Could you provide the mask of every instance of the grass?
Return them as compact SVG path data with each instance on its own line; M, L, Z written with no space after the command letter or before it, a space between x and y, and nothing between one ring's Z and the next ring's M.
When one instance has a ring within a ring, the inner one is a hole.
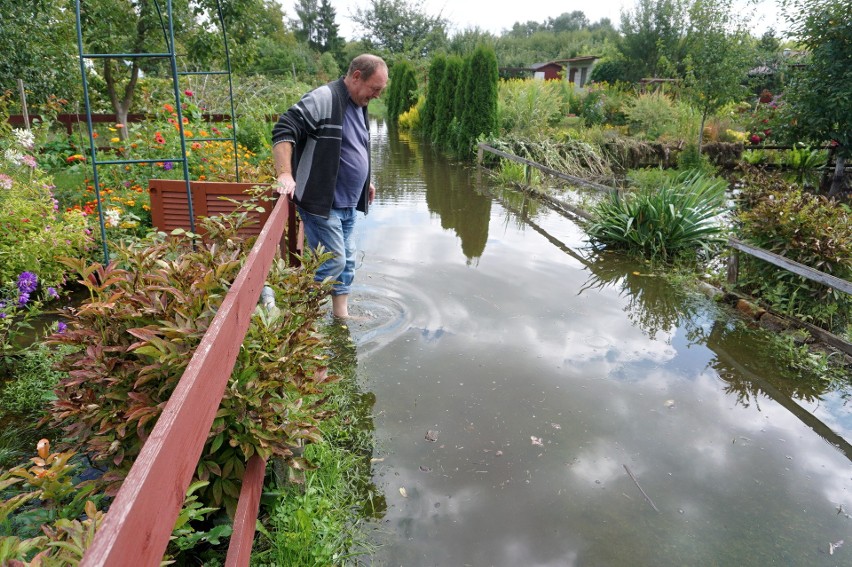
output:
M360 392L355 381L355 347L344 328L329 329L333 343L331 363L333 372L343 378L328 388L325 405L333 415L321 423L324 442L306 446L304 455L316 468L305 472L303 483L276 481L275 487L265 493L264 500L273 500L268 516L262 519L261 535L252 557L252 565L276 567L344 565L354 564L359 556L369 555L371 548L360 525L364 517L369 515L370 473L370 457L373 445L370 396Z

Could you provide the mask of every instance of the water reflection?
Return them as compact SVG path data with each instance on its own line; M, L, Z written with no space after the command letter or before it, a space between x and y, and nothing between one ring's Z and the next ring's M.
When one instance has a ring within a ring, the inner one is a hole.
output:
M752 354L765 349L745 328L741 334L715 323L727 319L711 301L690 301L659 278L633 274L644 268L589 251L580 227L517 194L495 192L488 214L487 253L480 253L475 271L468 266L471 256L458 254L457 222L443 226L454 197L429 195L442 185L463 188L475 173L441 159L415 143L404 142L399 165L393 153L382 148L384 182L390 186L366 222L361 293L378 299L390 295L406 312L379 348L372 339L359 354L359 375L376 395L373 408L377 441L374 481L386 496L384 514L374 525L383 546L372 560L377 565L835 565L826 552L828 542L848 538L849 521L835 513L839 504L852 509L848 454L837 446L849 431L840 401L808 409L814 419L796 413L795 406L815 403L806 388L772 390L777 369ZM626 463L661 512L650 509L623 467ZM437 432L437 441L425 438L428 431Z
M461 241L461 250L470 265L483 255L488 237L491 208L491 199L477 192L472 183L472 176L462 167L451 168L443 167L446 159L429 146L403 133L392 135L379 127L378 137L386 138L389 152L377 167L383 170L388 182L382 185L382 198L386 195L396 201L400 195L416 191L425 191L428 210L439 217L442 229L453 231ZM389 156L393 156L392 163Z

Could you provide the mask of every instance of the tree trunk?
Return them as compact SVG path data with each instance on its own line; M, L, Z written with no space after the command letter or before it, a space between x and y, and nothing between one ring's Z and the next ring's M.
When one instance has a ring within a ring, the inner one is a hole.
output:
M709 112L705 111L702 114L698 136L698 140L697 149L698 155L701 156L702 154L703 139L703 135L706 119Z
M847 188L845 181L845 158L842 154L838 153L832 181L828 197L831 198L838 198Z

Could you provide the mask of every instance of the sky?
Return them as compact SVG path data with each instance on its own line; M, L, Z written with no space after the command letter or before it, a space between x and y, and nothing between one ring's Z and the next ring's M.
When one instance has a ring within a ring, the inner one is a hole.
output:
M441 16L450 22L450 33L476 27L499 35L502 31L510 29L515 22L541 22L575 10L583 11L591 23L607 17L618 28L621 10L634 8L635 0L596 0L592 2L583 2L558 0L444 0L423 0L424 12L435 16L440 12ZM779 17L778 0L734 0L742 6L757 4L752 8L743 8L742 15L754 11L755 15L752 28L755 35L760 35L769 27L779 30L784 28ZM335 8L341 35L348 40L355 39L361 34L349 17L356 9L369 7L369 0L331 0L331 4ZM295 18L294 0L282 0L287 19Z

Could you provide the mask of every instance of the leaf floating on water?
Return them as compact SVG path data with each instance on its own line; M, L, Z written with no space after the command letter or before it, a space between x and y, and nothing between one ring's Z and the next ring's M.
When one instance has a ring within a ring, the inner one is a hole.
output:
M535 436L531 436L530 438L533 445L543 446L543 440L540 438Z
M399 490L399 492L403 498L407 498L408 497L406 489L404 487L400 487Z
M375 463L382 462L386 459L383 457L381 458L371 458L370 461L371 463Z
M841 548L845 540L840 540L834 543L829 543L829 555L833 555L835 550Z
M438 439L438 431L428 430L425 435L425 439L431 442L436 442Z
M557 423L551 423L551 427L556 430L561 430L561 425Z
M421 465L420 465L419 469L423 472L425 472L427 473L432 471L432 469L433 468Z
M667 408L672 408L675 406L675 402L673 399L669 399L664 402L664 406Z

